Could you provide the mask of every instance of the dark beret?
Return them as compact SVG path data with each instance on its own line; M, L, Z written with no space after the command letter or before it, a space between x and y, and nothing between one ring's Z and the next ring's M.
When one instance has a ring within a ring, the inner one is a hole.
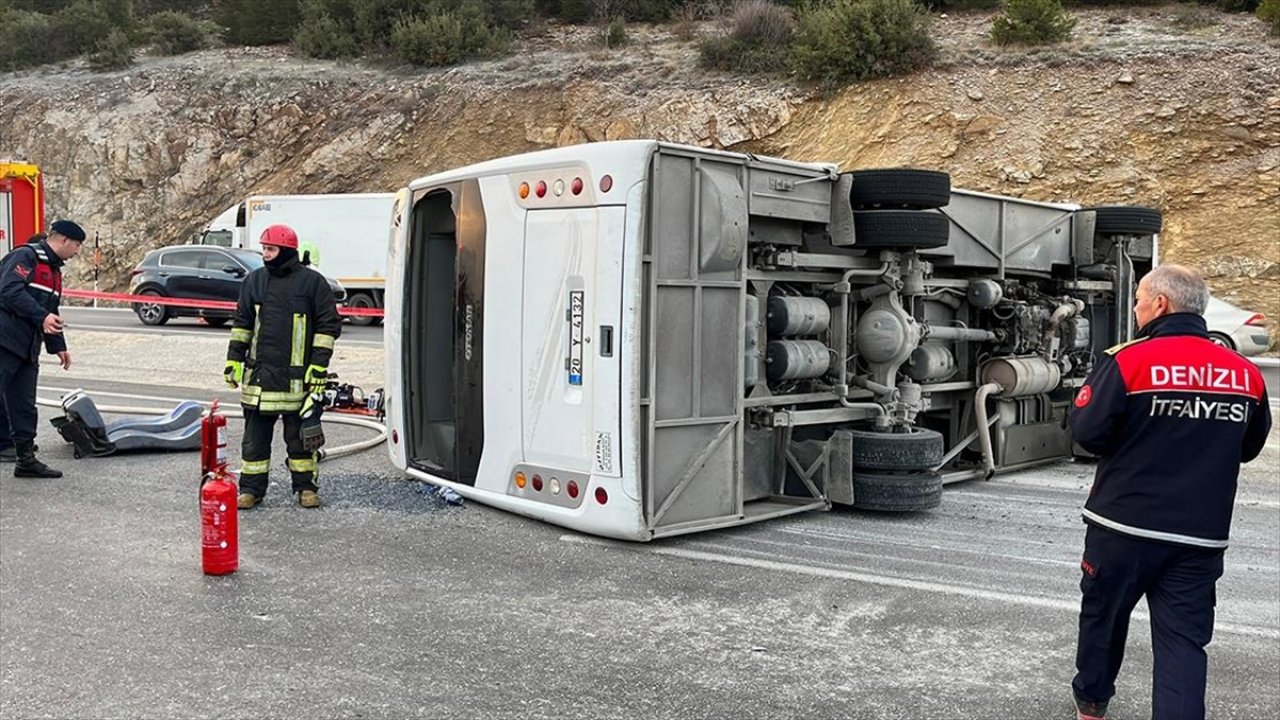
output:
M52 223L50 227L51 231L58 233L72 240L83 242L86 237L84 230L77 224L69 220L59 220Z

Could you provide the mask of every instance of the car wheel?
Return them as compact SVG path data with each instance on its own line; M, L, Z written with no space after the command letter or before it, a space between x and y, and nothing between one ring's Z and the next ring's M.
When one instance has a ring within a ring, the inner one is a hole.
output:
M1096 212L1095 233L1099 235L1149 235L1159 233L1162 228L1162 214L1160 210L1138 206L1098 206L1087 209Z
M850 430L852 437L852 464L857 470L888 471L912 471L929 470L941 464L944 453L944 439L940 432L914 426L904 433L879 432L867 430Z
M169 313L167 308L163 305L152 303L134 303L134 310L143 324L151 326L157 326L165 324L169 318ZM160 292L153 290L146 290L139 295L155 297L162 297Z
M354 293L348 298L347 306L351 308L370 309L376 309L377 305L371 296L365 293ZM352 325L359 326L366 326L374 324L379 318L368 316L350 316L348 318Z
M862 472L855 470L852 480L854 495L854 507L858 509L885 512L914 512L937 508L941 503L943 488L941 476L935 472L902 473Z
M948 217L940 213L911 210L874 210L854 212L855 245L859 247L895 249L928 249L945 247L949 242L950 223Z
M1218 332L1210 332L1208 336L1210 341L1219 346L1235 351L1237 350L1234 341L1226 334Z
M880 208L927 209L943 207L949 204L951 188L949 175L943 172L917 169L898 168L852 171L853 183L850 200L853 208L857 210Z

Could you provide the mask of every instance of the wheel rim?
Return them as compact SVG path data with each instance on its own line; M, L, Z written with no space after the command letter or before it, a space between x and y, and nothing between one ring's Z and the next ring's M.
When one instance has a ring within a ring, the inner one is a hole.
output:
M155 322L160 318L163 311L159 304L152 303L148 304L140 304L138 312L144 322Z

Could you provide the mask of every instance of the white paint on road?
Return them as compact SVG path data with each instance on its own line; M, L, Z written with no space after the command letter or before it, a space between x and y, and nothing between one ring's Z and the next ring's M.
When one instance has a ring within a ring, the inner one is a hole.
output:
M103 396L124 398L158 402L178 403L192 401L207 405L208 401L191 398L176 398L127 393L123 393L79 388L90 396ZM39 385L38 390L65 395L75 391L77 389Z
M569 543L602 546L702 562L712 562L775 572L781 572L903 589L1074 613L1079 613L1079 601L1003 592L962 585L907 578L807 564L782 555L750 551L767 557L750 557L659 545L641 546L629 543L579 535L560 535L560 541ZM1214 631L1280 641L1280 628L1232 623L1217 623ZM1132 617L1139 620L1149 619L1149 614L1136 609ZM733 552L747 552L740 548L723 548Z
M103 332L147 334L166 335L184 335L215 339L224 339L221 335L216 333L192 330L168 329L163 329L147 327L125 328L114 326L76 323L68 326L71 331L79 329ZM384 344L379 341L360 340L341 338L337 342L343 345L356 345L376 347L380 347Z

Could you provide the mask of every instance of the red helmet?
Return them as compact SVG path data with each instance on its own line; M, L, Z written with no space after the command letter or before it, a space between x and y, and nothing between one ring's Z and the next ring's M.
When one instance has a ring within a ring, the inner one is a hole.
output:
M284 248L298 249L298 238L294 230L286 225L277 224L267 227L260 237L260 244L265 245L272 245Z

